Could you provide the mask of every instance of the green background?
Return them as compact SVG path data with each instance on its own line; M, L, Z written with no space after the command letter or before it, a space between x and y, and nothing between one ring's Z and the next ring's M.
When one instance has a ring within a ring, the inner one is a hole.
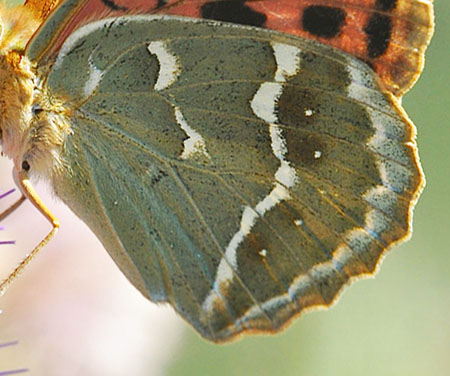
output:
M449 155L450 129L448 122L450 105L450 50L449 46L450 24L450 3L446 0L435 2L436 18L436 32L428 51L425 70L418 83L403 99L404 107L418 128L418 141L420 156L427 180L427 185L417 205L414 216L414 233L411 241L395 248L386 258L376 278L360 281L351 286L330 310L305 314L280 335L245 338L229 345L213 345L204 341L186 325L177 339L178 343L162 369L155 371L151 366L158 354L149 348L140 359L142 370L135 375L165 374L170 375L353 375L450 375L450 243L448 235L450 231L450 202L448 194L450 190L450 159ZM28 324L11 321L10 325L0 321L0 341L3 332L13 336L35 349L35 354L17 349L22 360L21 365L30 367L33 375L78 375L83 362L85 367L91 361L87 359L74 361L72 357L64 363L64 369L52 367L53 354L39 352L43 333L24 334L11 329ZM84 375L105 374L94 366L85 368ZM70 339L60 335L60 346L63 350ZM35 306L31 305L30 321ZM153 335L150 328L147 335Z

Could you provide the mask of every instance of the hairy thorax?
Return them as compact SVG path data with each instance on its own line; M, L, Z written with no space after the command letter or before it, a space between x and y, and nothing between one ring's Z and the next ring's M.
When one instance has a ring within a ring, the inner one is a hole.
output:
M26 151L29 139L31 118L31 110L33 99L34 76L26 59L16 52L12 52L5 55L0 56L0 123L2 146L3 152L14 161L16 168L20 169L21 159Z
M63 163L61 153L63 149L65 136L69 133L70 129L65 116L66 112L62 104L48 93L43 82L35 75L27 58L17 52L13 51L0 56L0 124L2 152L12 159L17 170L21 170L24 162L28 164L32 175L51 177L61 169Z

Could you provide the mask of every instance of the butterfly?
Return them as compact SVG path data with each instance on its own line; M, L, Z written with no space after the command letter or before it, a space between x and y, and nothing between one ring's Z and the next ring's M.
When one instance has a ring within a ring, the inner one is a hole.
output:
M14 161L16 180L23 193L52 224L52 230L0 287L4 290L55 233L60 224L34 191L29 177L36 176L48 180L56 194L92 229L123 273L144 296L155 302L167 302L205 338L217 342L230 340L245 332L276 332L304 310L330 305L353 278L374 273L386 249L411 235L412 210L425 183L415 144L415 128L400 105L401 96L415 83L423 67L423 55L434 28L431 1L381 0L139 1L87 0L44 1L34 0L12 10L3 9L0 66L0 131L3 152Z

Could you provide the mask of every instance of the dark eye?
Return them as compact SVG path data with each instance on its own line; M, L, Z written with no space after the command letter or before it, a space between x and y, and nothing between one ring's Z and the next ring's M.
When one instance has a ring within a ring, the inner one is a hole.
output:
M28 162L25 159L22 163L22 169L27 172L30 170L30 166Z
M36 116L37 115L43 111L43 110L39 103L34 103L36 104L33 104L31 109L33 114L34 115Z

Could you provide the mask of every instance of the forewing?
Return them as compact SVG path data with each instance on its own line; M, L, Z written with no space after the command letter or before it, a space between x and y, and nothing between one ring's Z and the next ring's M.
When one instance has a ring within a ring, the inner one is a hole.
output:
M388 90L400 98L415 82L423 69L424 53L433 32L434 19L432 1L412 0L376 0L362 4L354 0L258 0L236 1L193 0L65 0L42 27L38 36L39 43L35 40L29 54L33 59L48 63L53 61L66 37L79 27L91 21L113 16L120 16L126 14L163 14L214 20L269 29L316 40L340 49L368 63L377 73ZM58 1L28 0L29 3L47 3L43 10L53 6Z
M266 28L316 40L340 49L367 62L378 73L387 89L396 95L401 96L415 83L423 68L424 53L433 32L433 12L432 1L412 0L380 0L366 1L344 0L258 0L236 1L206 0L167 0L156 2L163 5L155 8L154 13L187 16L208 19ZM126 0L117 0L125 4Z
M55 191L95 232L123 272L150 300L168 302L205 337L215 341L227 340L244 331L274 331L295 315L310 306L329 305L350 277L373 272L385 248L409 235L412 207L423 184L416 154L413 126L388 94L382 94L371 70L354 58L313 42L240 26L232 27L204 21L142 16L111 19L91 23L72 34L61 48L46 81L47 89L70 109L73 134L67 137L64 152L65 172L53 180Z
M134 0L126 1L126 3L109 0L28 0L26 4L42 14L42 20L49 14L51 10L55 10L50 17L47 17L27 48L27 55L34 61L39 61L43 64L52 64L66 38L76 29L92 21L127 14L139 14L151 12L156 7L156 3L152 0Z
M28 8L33 10L38 17L38 18L42 20L42 21L46 19L52 10L57 6L60 1L61 0L27 0L25 3L25 7L29 7Z

